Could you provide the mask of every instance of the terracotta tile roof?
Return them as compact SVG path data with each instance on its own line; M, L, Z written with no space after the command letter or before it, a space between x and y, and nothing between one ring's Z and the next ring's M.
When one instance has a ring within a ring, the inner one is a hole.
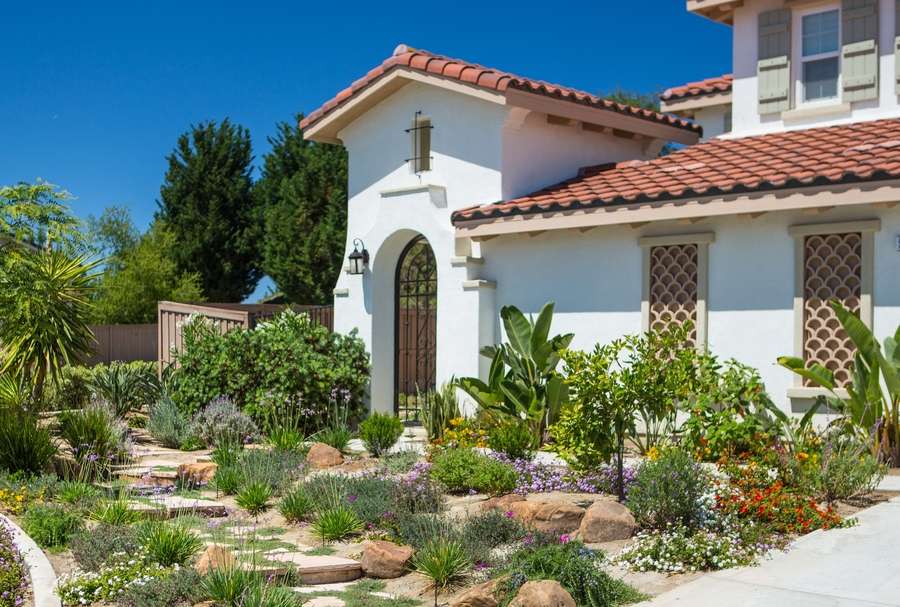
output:
M702 81L698 82L689 83L683 86L670 88L663 93L659 98L663 101L668 101L690 97L718 93L725 93L731 91L733 82L733 74L728 74L719 77L706 79Z
M403 67L458 80L491 90L502 91L514 89L565 100L580 104L611 111L700 133L700 127L690 121L659 113L611 102L581 91L544 82L524 78L463 61L433 54L427 51L413 49L401 44L388 59L327 102L319 109L311 113L300 122L300 129L308 127L326 115L359 91L394 69Z
M482 218L539 213L543 212L736 193L900 178L900 118L731 139L713 139L649 161L636 160L582 169L577 177L513 200L456 211L452 217L453 223Z

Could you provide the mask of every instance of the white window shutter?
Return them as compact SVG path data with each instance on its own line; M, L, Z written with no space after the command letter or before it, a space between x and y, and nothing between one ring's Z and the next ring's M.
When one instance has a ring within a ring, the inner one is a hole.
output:
M790 82L791 22L791 9L780 9L761 13L758 18L758 67L757 71L758 101L759 114L769 114L791 109Z
M842 56L841 61L843 101L848 102L876 99L878 95L877 81L878 63L877 37L878 29L877 0L842 0Z

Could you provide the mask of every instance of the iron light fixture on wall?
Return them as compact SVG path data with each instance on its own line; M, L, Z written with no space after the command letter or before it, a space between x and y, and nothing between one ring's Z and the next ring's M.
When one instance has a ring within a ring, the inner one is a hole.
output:
M369 254L365 247L363 242L359 239L353 240L354 250L348 257L349 263L350 274L355 275L361 275L364 271L364 266L368 264L369 258ZM362 251L360 252L358 247L362 247Z

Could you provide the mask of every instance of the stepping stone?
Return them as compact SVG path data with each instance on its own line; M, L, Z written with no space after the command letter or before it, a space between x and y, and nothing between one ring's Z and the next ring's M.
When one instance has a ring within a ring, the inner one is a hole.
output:
M304 607L344 607L345 603L342 599L335 597L330 597L322 596L320 597L315 597L304 603Z
M211 500L193 499L187 499L180 496L167 496L149 504L142 502L132 502L131 509L142 512L147 516L161 516L165 518L171 518L181 514L193 514L210 517L222 517L226 515L225 505Z
M273 576L280 577L286 575L290 569L289 567L263 563L249 563L241 560L238 564L241 568L250 571L254 571L265 577Z
M283 553L266 555L268 559L282 563L292 563L296 565L295 570L304 584L323 584L352 581L362 576L361 564L355 560L332 556L311 556L301 552L287 552Z
M351 584L351 582L341 582L343 583L323 584L315 584L307 586L293 588L294 591L305 594L319 593L322 592L327 593L332 592L336 593L345 591Z

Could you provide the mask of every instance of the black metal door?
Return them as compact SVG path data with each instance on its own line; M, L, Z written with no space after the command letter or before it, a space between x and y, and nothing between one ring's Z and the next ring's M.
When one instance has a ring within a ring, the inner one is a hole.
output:
M435 388L435 361L437 298L437 275L434 253L425 237L418 237L409 243L401 254L396 273L396 352L395 369L396 385L395 411L404 422L418 422L420 417L422 403Z

